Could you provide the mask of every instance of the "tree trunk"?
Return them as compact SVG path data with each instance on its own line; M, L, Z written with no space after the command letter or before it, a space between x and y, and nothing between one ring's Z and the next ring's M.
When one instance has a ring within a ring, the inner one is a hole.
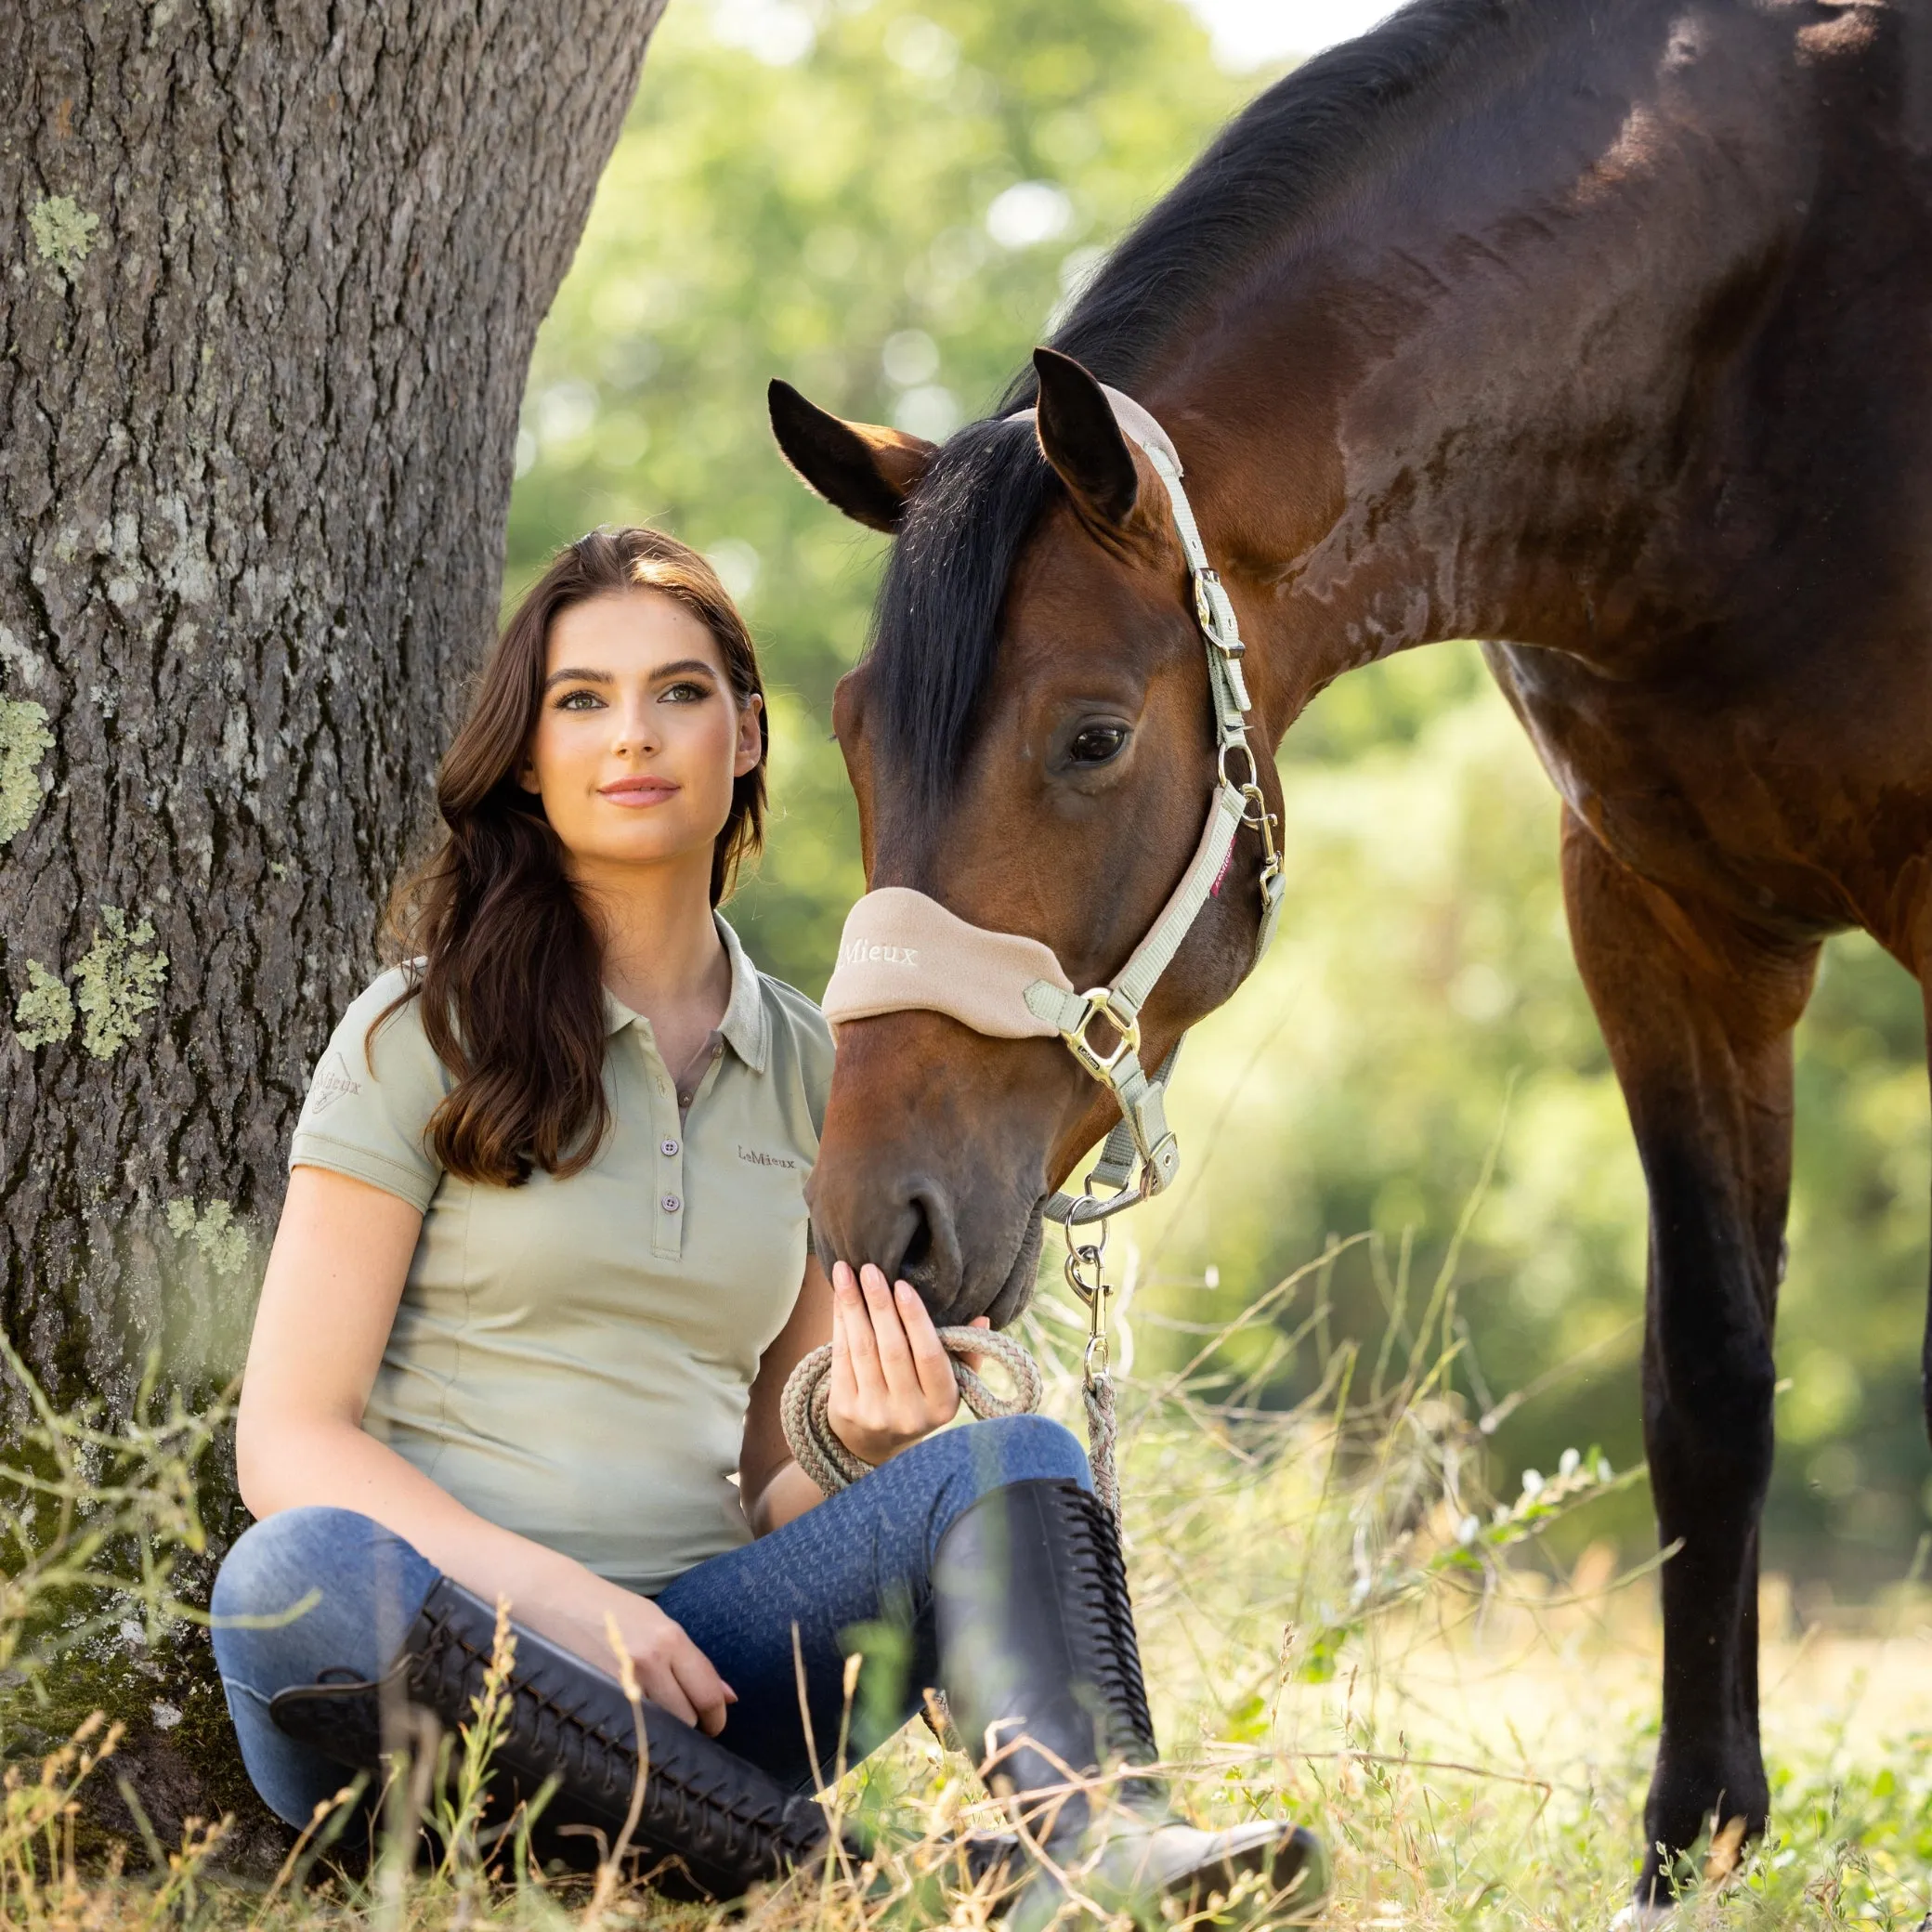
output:
M231 7L206 0L0 0L0 67L9 97L0 144L0 1233L6 1334L59 1400L92 1393L124 1411L150 1349L176 1385L205 1390L237 1366L307 1075L334 1017L369 977L385 891L425 818L429 778L496 615L516 425L533 336L569 261L663 0L391 0L346 10L312 0Z

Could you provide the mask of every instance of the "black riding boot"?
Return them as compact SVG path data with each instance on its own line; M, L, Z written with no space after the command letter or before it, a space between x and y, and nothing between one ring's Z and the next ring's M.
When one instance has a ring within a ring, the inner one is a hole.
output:
M535 1854L581 1868L594 1864L619 1840L638 1775L637 1719L619 1683L534 1633L518 1627L503 1738L491 1760L490 1816L506 1820L517 1802L533 1802L546 1780L559 1779L531 1834ZM644 1703L647 1767L632 1855L655 1886L676 1897L727 1899L824 1855L829 1828L823 1809L669 1713ZM445 1577L433 1587L392 1665L380 1681L320 1681L283 1690L270 1702L270 1716L283 1731L352 1769L377 1770L385 1745L385 1706L392 1727L407 1706L429 1712L447 1732L471 1722L492 1651L496 1613L473 1593Z
M1219 1833L1196 1830L1176 1818L1160 1780L1118 1772L1157 1759L1120 1550L1111 1516L1090 1492L1068 1481L1028 1481L994 1491L966 1510L941 1540L933 1570L934 1607L942 1680L956 1728L1019 1828L1077 1892L1109 1912L1128 1912L1144 1924L1159 1925L1164 1897L1195 1915L1251 1880L1229 1912L1237 1921L1265 1903L1298 1913L1313 1906L1326 1889L1325 1859L1319 1842L1302 1829L1267 1821ZM1061 1881L1043 1866L1009 1909L1008 1924L1019 1929L1046 1925L1066 1899Z

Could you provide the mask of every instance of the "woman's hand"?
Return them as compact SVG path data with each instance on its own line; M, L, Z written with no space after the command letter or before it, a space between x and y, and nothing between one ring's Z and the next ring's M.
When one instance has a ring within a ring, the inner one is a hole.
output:
M619 1675L619 1659L613 1652L607 1619L615 1622L620 1641L631 1659L643 1698L715 1737L722 1730L729 1705L738 1698L683 1627L649 1599L599 1578L593 1591L573 1592L568 1600L514 1606L516 1616L607 1675Z
M960 1398L950 1360L917 1292L905 1280L889 1288L881 1270L868 1262L855 1280L849 1265L840 1261L833 1269L833 1348L829 1417L835 1434L855 1456L876 1466L942 1427L956 1415ZM979 1317L971 1325L987 1327L987 1317Z

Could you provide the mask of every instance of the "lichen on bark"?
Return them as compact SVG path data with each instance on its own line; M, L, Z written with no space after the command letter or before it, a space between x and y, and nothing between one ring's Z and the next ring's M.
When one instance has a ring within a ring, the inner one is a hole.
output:
M40 258L50 265L62 282L70 283L96 243L95 237L100 224L98 215L81 207L71 195L42 196L29 212L29 224Z
M5 845L29 824L41 804L40 764L55 742L45 708L33 700L0 699L0 847Z
M30 959L26 966L28 985L15 1006L16 1037L24 1048L33 1051L64 1041L72 1031L76 1011L72 998L61 979L38 961Z
M145 919L130 930L123 909L104 905L92 944L74 970L80 990L77 1004L84 1022L83 1047L94 1058L106 1059L139 1036L143 1017L159 1004L168 965L168 955L150 948L155 935L151 923Z
M193 1242L217 1276L233 1277L243 1273L249 1258L250 1239L246 1225L236 1219L231 1202L217 1198L200 1209L190 1196L169 1201L165 1218L170 1231L179 1239Z

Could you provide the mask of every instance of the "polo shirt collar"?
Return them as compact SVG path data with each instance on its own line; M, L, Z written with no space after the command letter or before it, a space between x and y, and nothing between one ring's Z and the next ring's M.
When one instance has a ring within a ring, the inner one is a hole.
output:
M728 921L714 911L714 924L730 963L731 991L719 1031L726 1043L753 1072L764 1072L769 1055L770 1025L758 973ZM620 1002L607 986L604 991L607 1038L641 1017Z
M752 1071L762 1073L766 1069L769 1049L770 1025L759 973L729 923L714 911L714 921L731 963L731 994L720 1029L725 1040Z

